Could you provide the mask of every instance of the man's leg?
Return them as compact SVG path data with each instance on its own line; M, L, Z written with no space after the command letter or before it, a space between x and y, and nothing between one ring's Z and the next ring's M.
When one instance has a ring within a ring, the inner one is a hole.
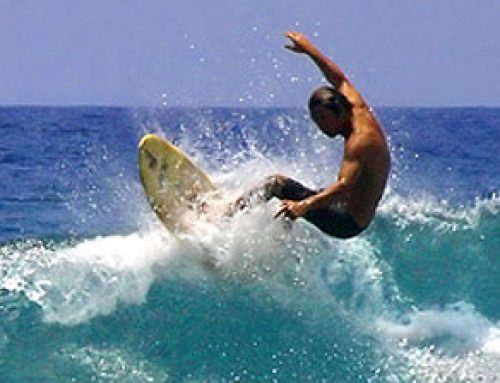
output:
M240 197L231 205L229 214L233 215L236 211L244 209L260 202L266 202L275 197L281 200L285 199L298 201L315 194L315 191L306 187L300 183L288 177L279 174L267 177L255 187L251 189Z
M365 229L358 226L350 214L343 210L337 208L333 205L327 207L308 211L303 218L317 227L323 232L333 237L347 239L355 236L361 233Z
M244 194L231 205L228 215L232 216L238 211L250 207L255 204L270 200L271 198L275 197L281 200L291 200L298 201L309 197L317 192L288 177L280 175L274 175L265 178L262 182ZM357 235L365 229L359 228L351 216L346 212L339 209L332 205L324 208L312 210L306 213L303 218L325 233L338 238L349 238Z

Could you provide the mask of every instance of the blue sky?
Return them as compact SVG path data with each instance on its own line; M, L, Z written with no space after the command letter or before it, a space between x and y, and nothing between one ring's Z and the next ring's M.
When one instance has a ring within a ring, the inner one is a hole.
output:
M341 66L372 105L451 106L500 106L500 21L500 0L428 0L316 0L312 1L278 0L142 0L64 0L0 0L0 105L26 104L51 105L124 105L297 106L304 105L311 90L321 84L321 75L307 57L284 50L286 30L302 31Z

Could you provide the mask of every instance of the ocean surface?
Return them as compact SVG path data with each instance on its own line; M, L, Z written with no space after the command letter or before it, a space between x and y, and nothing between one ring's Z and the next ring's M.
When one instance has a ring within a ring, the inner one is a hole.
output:
M218 224L194 219L193 233L176 240L163 229L147 204L136 172L137 144L143 133L156 133L171 140L191 156L231 198L269 174L284 173L318 189L336 179L343 141L326 138L315 128L304 109L158 108L111 108L0 107L0 382L500 382L500 108L379 108L375 110L386 131L392 152L392 169L389 184L371 227L359 237L348 240L332 240L299 218L291 227L272 218L277 206L276 200Z

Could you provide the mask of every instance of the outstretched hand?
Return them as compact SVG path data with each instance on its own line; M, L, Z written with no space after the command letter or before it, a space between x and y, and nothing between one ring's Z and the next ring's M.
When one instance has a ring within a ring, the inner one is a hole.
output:
M291 43L285 45L285 48L297 53L309 53L314 47L313 45L304 34L297 32L287 32L286 35L289 39Z
M274 216L274 218L278 218L282 216L295 220L297 218L304 216L308 210L308 205L305 201L301 201L283 200L280 207L277 212Z

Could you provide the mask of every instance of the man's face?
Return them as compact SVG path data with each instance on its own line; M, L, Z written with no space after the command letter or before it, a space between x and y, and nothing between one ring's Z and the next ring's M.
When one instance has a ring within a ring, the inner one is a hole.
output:
M330 137L334 137L339 134L341 129L342 123L342 117L337 115L336 113L327 108L323 107L316 107L311 115L312 119L323 132Z

